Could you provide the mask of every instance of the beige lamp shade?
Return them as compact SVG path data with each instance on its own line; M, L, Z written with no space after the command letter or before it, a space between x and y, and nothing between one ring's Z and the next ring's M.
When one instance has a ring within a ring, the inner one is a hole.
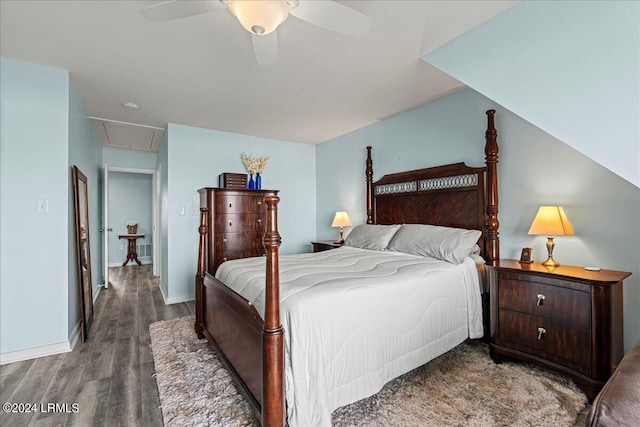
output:
M340 211L335 214L332 224L332 227L340 227L351 226L352 224L347 213L348 212Z
M529 230L528 234L533 235L556 236L566 236L574 234L573 226L568 219L563 208L560 206L541 206L538 211Z
M345 226L351 226L352 224L347 213L348 212L340 211L335 214L332 224L332 227L340 227L339 233L340 231L340 239L334 242L340 244L344 243L344 237L343 235Z
M538 211L529 230L528 234L533 235L542 235L547 236L547 244L548 258L541 264L549 268L553 268L560 265L553 257L554 243L553 236L566 236L575 234L573 228L561 206L541 206Z

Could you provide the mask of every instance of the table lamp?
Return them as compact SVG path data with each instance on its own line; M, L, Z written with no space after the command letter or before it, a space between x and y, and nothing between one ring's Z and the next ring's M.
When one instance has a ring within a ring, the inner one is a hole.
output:
M561 206L541 206L538 211L528 232L529 235L542 235L547 236L547 243L548 259L541 264L547 267L556 267L561 265L552 258L554 246L553 236L565 236L574 234L573 228Z
M332 227L340 227L340 239L334 243L340 243L340 244L344 243L343 232L343 227L347 226L351 226L352 224L347 213L348 212L340 211L335 214L333 221Z

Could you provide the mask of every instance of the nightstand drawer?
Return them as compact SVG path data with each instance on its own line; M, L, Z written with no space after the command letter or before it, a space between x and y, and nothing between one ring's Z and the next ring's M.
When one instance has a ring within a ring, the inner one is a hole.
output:
M311 242L313 252L320 252L337 248L341 247L344 245L341 243L336 243L335 241L329 240L325 240L323 241Z
M499 331L497 341L502 345L510 343L525 347L530 353L572 368L587 375L591 375L591 335L589 330L573 327L563 323L527 314L504 310L499 311Z
M583 291L521 280L519 281L507 278L501 274L499 292L499 308L543 317L572 325L584 329L590 329L590 294Z

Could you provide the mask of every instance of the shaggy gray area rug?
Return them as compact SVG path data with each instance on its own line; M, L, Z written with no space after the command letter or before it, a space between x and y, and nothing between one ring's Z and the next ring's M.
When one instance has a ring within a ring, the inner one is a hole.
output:
M586 396L568 379L523 363L510 363L496 364L491 361L487 344L470 340L421 367L390 382L376 395L338 409L332 415L333 426L572 426L587 401ZM165 426L260 426L258 421L213 350L208 347L205 340L198 340L193 330L194 317L190 316L150 324L151 345Z

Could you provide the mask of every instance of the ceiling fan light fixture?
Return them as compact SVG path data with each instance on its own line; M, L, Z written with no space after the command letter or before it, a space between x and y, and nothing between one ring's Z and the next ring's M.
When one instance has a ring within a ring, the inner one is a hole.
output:
M288 2L283 0L227 0L227 7L245 29L255 35L266 35L272 32L282 23L286 20L289 14L290 7Z

